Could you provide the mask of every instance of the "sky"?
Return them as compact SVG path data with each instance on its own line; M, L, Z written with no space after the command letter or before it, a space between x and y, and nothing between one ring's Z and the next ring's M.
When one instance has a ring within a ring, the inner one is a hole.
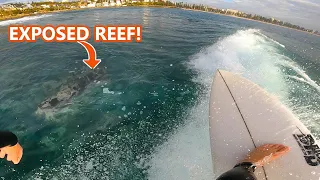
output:
M180 0L183 2L193 3L198 4L202 4L225 9L234 9L242 11L248 13L256 14L267 17L271 17L304 27L306 28L318 30L320 31L320 0Z

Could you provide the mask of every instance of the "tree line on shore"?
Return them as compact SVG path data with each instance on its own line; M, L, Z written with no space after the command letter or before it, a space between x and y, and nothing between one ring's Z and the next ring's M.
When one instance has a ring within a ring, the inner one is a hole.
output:
M0 18L3 19L24 15L30 15L39 13L43 13L53 11L64 10L77 8L78 6L78 2L59 2L61 3L55 2L33 2L27 5L29 5L30 6L26 6L26 4L22 3L18 3L8 4L10 5L9 7L11 8L1 8L0 11ZM45 5L47 6L42 6Z

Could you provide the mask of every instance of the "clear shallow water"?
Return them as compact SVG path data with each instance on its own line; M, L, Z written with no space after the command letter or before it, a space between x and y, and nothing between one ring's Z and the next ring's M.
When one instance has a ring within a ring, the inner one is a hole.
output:
M23 23L56 24L85 24L92 27L96 24L143 24L143 42L122 44L94 43L98 56L103 61L98 68L107 68L106 78L92 84L79 96L74 98L69 106L48 117L36 114L37 106L47 97L56 94L60 86L72 80L75 74L87 73L88 69L81 61L87 56L84 50L78 43L63 43L9 44L7 40L6 27L10 22L0 22L0 73L0 115L1 129L9 129L17 133L26 152L19 167L4 161L0 162L0 175L6 179L213 179L210 153L208 123L208 92L215 69L220 68L241 74L262 86L277 96L297 114L319 139L320 127L319 97L320 93L319 78L320 38L291 30L250 21L211 14L172 9L134 8L122 8L120 9L101 9L59 13L39 18L24 19Z

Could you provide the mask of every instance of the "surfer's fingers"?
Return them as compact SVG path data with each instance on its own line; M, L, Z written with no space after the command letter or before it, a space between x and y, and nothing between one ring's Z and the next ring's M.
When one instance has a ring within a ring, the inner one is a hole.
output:
M263 150L264 151L269 150L273 148L275 144L265 144L259 147L259 148Z
M262 145L256 148L257 149L267 149L273 144L266 144Z
M290 148L286 146L285 147L281 147L278 151L273 154L273 159L276 159L284 155L290 151Z
M21 158L17 157L13 159L12 158L12 162L15 164L18 164L20 162Z
M283 145L279 150L284 151L289 151L290 149L290 147L286 146Z
M280 144L274 144L270 147L272 148L278 152L279 152L288 148L287 146Z
M272 143L271 148L276 149L278 149L284 147L283 145L279 144L273 144Z
M282 154L286 153L290 151L290 148L287 146L283 146L281 147L277 150L276 154Z
M21 161L23 154L23 149L21 148L18 153L17 156L16 160L12 163L17 164Z
M277 159L283 156L284 156L285 153L280 153L276 154L273 154L272 159L273 160Z
M8 154L7 157L7 161L12 161L13 159L12 155Z
M4 158L6 154L4 150L0 150L0 158Z
M270 144L269 148L272 150L276 150L274 151L278 152L282 151L287 147L281 144Z

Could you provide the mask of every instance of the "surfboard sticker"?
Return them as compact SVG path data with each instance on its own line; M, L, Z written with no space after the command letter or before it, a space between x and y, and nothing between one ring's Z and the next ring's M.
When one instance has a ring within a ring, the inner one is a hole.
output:
M320 165L320 149L318 145L316 143L314 139L311 134L306 134L308 135L302 134L295 134L293 135L301 149L304 155L304 157L307 163L311 166L316 166Z

